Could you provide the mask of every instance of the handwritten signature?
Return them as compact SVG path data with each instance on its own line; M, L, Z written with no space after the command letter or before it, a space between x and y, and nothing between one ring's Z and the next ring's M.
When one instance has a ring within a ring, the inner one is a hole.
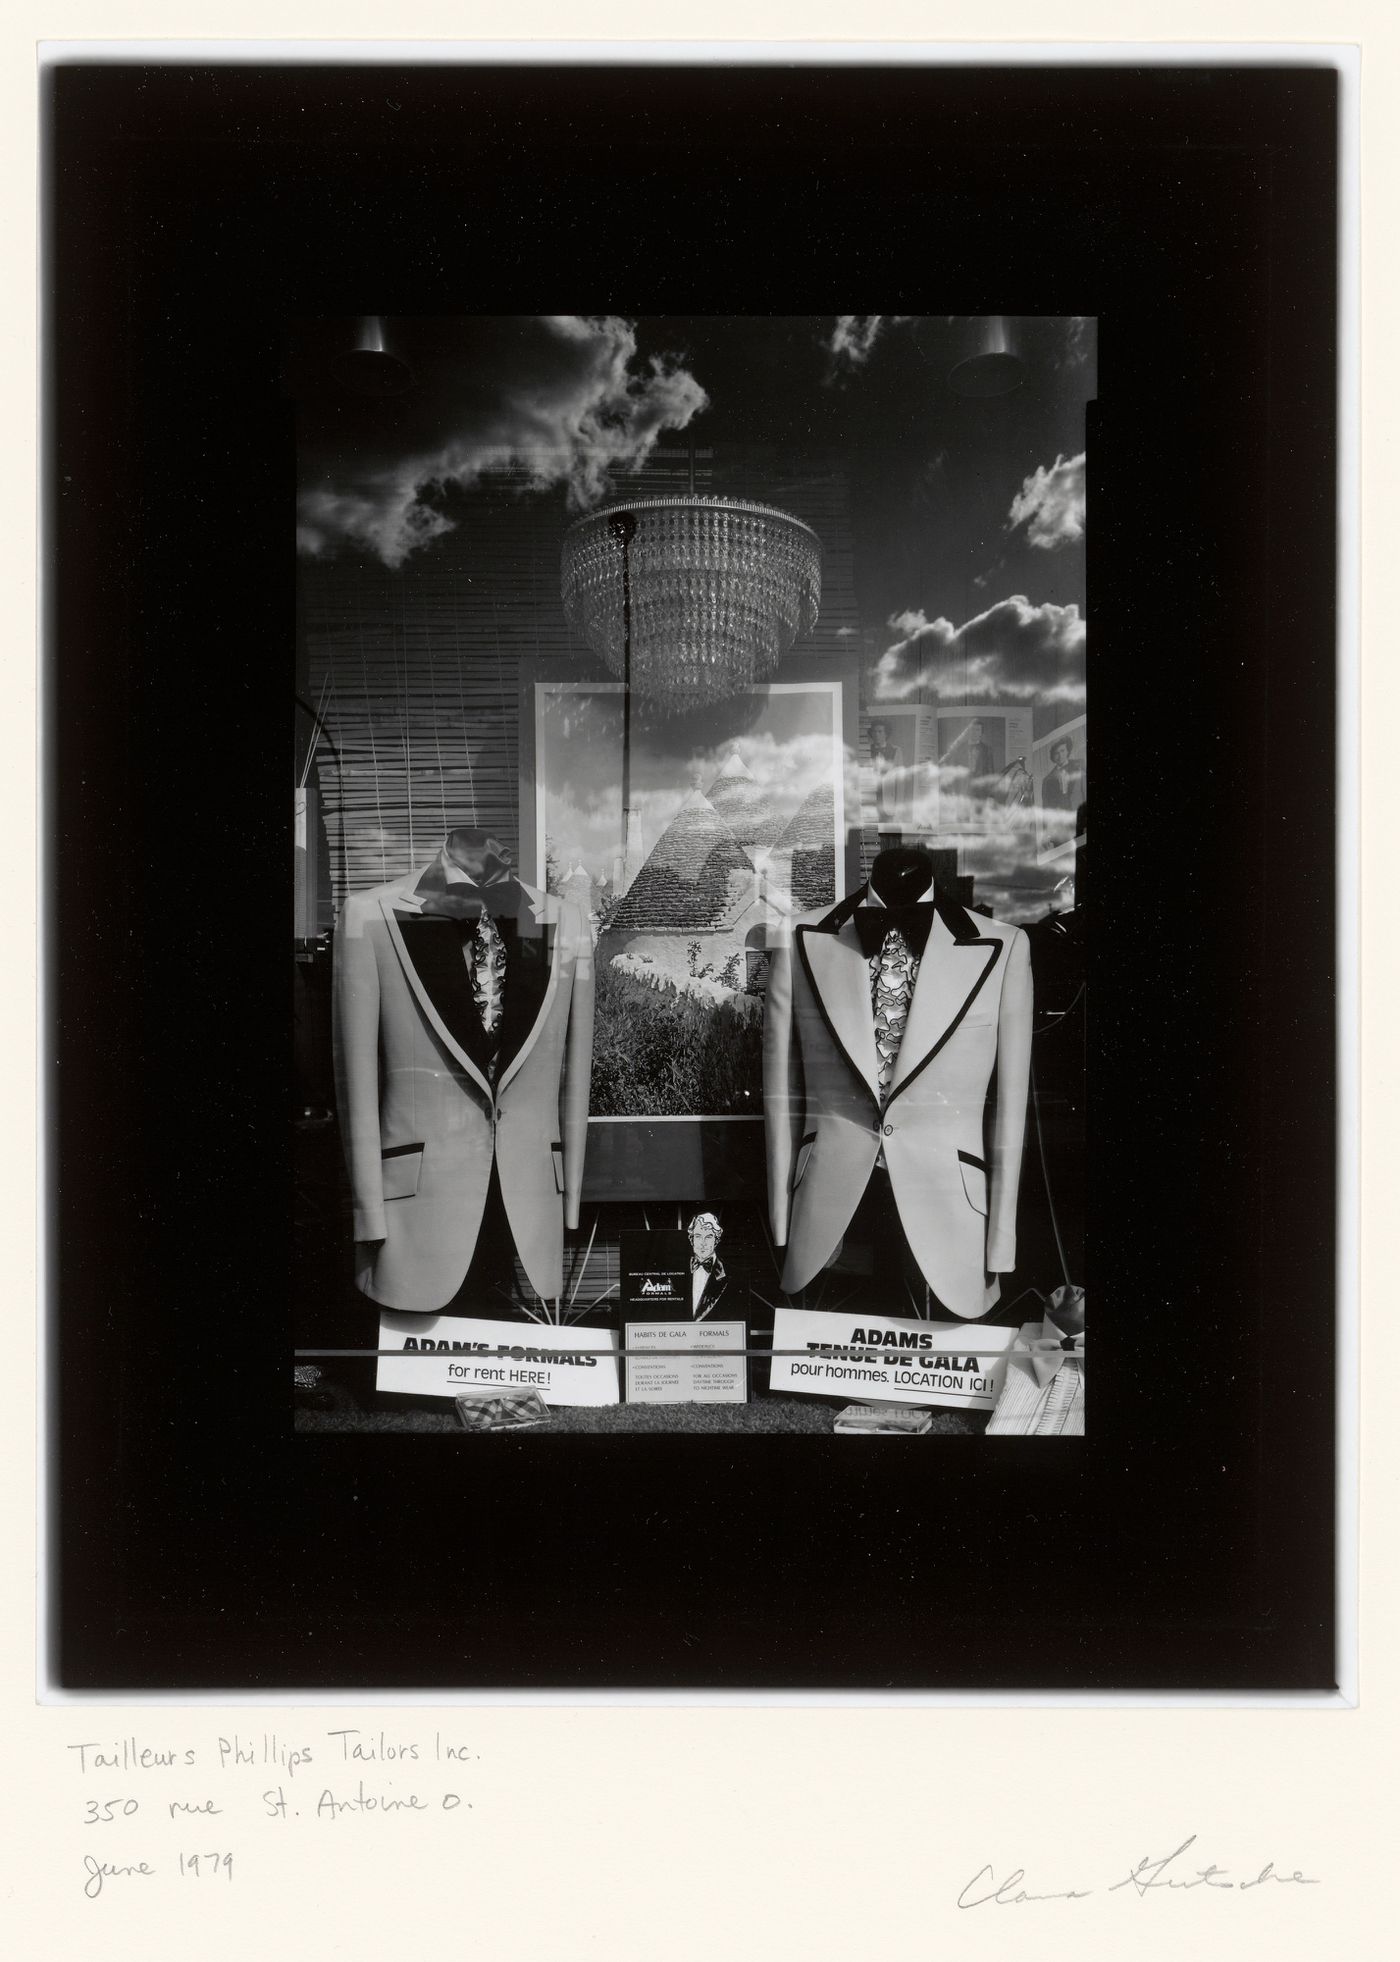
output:
M1109 1892L1131 1889L1139 1899L1153 1891L1166 1890L1187 1891L1203 1887L1241 1891L1275 1885L1313 1886L1321 1883L1296 1870L1290 1873L1279 1872L1270 1860L1252 1878L1226 1879L1229 1870L1214 1864L1193 1868L1179 1864L1197 1841L1193 1833L1172 1853L1157 1859L1145 1856L1124 1876L1102 1889L1088 1888L1033 1893L1024 1887L1025 1871L1019 1867L998 1882L993 1865L985 1865L963 1886L955 1904L962 1910L988 1905L1012 1905L1045 1900L1075 1900L1087 1898L1098 1891Z

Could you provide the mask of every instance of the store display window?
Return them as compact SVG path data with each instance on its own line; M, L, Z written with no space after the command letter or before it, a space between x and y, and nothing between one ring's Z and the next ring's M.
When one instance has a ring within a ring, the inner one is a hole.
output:
M1081 1433L1084 1428L1088 728L1086 406L1095 394L1096 324L1087 318L783 317L676 319L564 316L303 321L287 329L298 436L295 908L296 1423L300 1429L742 1430L834 1434Z

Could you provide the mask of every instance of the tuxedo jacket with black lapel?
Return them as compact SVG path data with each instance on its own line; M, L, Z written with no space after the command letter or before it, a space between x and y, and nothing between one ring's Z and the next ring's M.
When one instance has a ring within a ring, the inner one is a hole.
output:
M510 1232L531 1285L547 1299L562 1293L564 1225L577 1226L586 1142L593 1022L593 967L588 927L576 905L525 885L517 916L499 922L507 950L507 973L493 1084L487 1041L474 1000L460 933L453 923L423 915L423 900L442 880L436 865L347 900L335 936L334 1042L339 1109L353 1192L357 1284L370 1298L390 1309L433 1313L452 1301L472 1261L495 1161Z
M1001 1293L995 1275L1015 1268L1016 1210L1025 1131L1031 1047L1032 989L1028 941L1020 928L971 914L939 892L886 1102L881 1110L869 968L851 919L865 889L830 910L799 916L774 952L767 989L764 1034L764 1086L770 1213L775 1243L788 1249L781 1285L790 1294L803 1288L834 1258L883 1147L892 1192L909 1246L937 1301L958 1317L987 1313Z
M726 1269L724 1278L717 1282L711 1273L698 1306L690 1308L690 1319L726 1321L737 1315L744 1316L744 1291L734 1284Z

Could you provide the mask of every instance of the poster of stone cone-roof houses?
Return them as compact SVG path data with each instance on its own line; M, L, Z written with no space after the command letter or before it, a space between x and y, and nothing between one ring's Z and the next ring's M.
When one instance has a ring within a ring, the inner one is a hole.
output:
M539 683L535 690L535 881L579 904L592 923L596 944L596 1009L591 1112L596 1116L760 1116L762 1001L773 933L792 915L834 904L843 889L847 757L842 732L842 684L835 680L770 684L685 715L661 719L634 708L629 739L629 810L623 810L623 712L619 685Z

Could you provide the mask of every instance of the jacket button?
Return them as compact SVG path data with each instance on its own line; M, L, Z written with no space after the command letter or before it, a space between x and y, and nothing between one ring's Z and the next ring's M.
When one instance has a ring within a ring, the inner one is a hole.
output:
M893 1134L893 1126L889 1124L884 1124L883 1131L885 1136L889 1136Z

